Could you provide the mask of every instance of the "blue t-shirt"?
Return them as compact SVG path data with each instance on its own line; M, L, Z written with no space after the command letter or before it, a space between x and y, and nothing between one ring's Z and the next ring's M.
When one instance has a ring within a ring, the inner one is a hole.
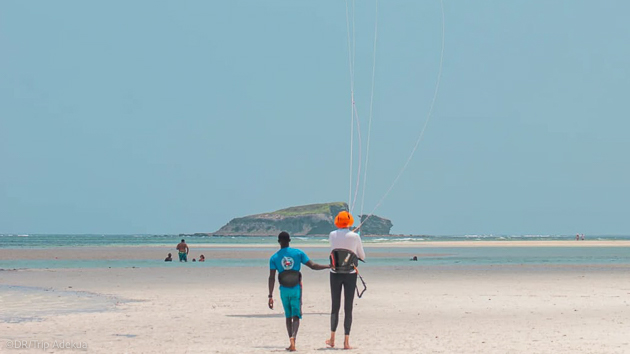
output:
M293 270L300 271L301 267L301 264L306 264L310 260L306 254L302 250L288 247L286 248L282 248L273 255L270 259L270 269L275 269L280 273L286 270ZM283 285L279 287L284 288Z

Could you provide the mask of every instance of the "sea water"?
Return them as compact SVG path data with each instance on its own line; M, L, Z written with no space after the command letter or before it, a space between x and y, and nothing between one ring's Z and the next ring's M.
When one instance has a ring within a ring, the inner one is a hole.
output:
M188 244L203 245L219 245L268 244L276 246L276 236L261 237L241 236L208 236L133 234L113 235L91 234L31 234L27 235L7 234L0 234L0 248L43 248L66 247L117 246L166 245L177 244L183 237ZM424 242L457 241L506 241L574 240L576 236L566 235L446 235L444 236L399 236L377 237L363 237L363 242L368 244L373 243L401 242L413 245L420 245ZM294 245L318 243L328 243L328 237L306 237L294 236L291 241ZM586 240L630 240L630 235L588 235Z
M481 265L555 265L559 264L574 265L609 265L619 264L630 265L630 247L622 246L600 247L578 247L569 245L565 246L543 247L534 246L528 247L434 247L424 247L416 242L406 247L367 247L367 263L361 263L361 267L406 266L458 266ZM268 266L268 256L264 255L265 248L222 247L220 251L243 255L242 257L214 258L211 252L206 252L207 257L205 262L178 262L176 256L173 262L165 262L161 259L114 259L110 260L96 259L56 259L0 260L0 269L48 269L71 268L149 268L165 267L174 268L180 267L193 268L222 267L258 267L263 268ZM271 240L267 243L269 247L269 256L277 249L277 242ZM409 261L412 256L418 256L418 261ZM314 261L321 263L326 259L314 259ZM322 243L322 248L326 250L327 243ZM195 245L203 247L203 242Z

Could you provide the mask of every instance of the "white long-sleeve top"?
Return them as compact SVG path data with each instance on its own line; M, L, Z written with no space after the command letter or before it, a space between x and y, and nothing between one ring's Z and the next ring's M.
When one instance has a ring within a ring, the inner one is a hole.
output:
M334 231L329 234L329 240L331 251L335 249L345 249L351 251L356 254L359 259L364 260L366 256L365 254L360 236L356 233L351 231L347 228L343 229L339 229Z

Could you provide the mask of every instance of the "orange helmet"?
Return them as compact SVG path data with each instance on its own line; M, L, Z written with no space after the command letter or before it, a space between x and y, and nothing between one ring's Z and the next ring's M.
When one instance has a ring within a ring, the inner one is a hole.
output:
M354 221L353 217L352 216L349 212L345 211L342 211L338 213L338 214L335 218L334 222L337 227L340 228L347 228L353 225Z

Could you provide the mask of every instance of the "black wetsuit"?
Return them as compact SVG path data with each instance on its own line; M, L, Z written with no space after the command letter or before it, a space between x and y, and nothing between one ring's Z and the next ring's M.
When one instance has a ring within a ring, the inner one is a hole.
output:
M341 303L342 288L343 286L344 300L344 327L345 335L349 335L351 330L352 320L353 302L356 289L357 273L341 274L343 273L334 273L330 272L330 282L332 303L331 318L331 331L335 332L338 324L340 307Z

